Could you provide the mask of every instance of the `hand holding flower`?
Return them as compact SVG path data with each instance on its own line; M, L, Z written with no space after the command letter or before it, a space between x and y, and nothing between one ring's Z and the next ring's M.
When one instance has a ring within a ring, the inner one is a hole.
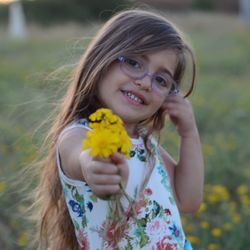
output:
M121 188L120 184L122 183L123 187L125 187L127 183L128 177L128 168L127 164L126 159L121 153L117 152L108 158L94 157L90 155L90 149L82 151L80 156L81 160L84 164L84 168L82 168L83 174L85 178L86 182L87 182L91 189L98 197L103 198L107 198L108 196L117 194L121 193Z
M101 197L108 195L115 194L121 191L130 204L132 200L124 190L124 184L126 185L128 177L128 167L125 158L129 158L130 149L132 145L129 137L124 127L121 119L117 116L113 114L111 110L102 108L89 116L90 122L89 126L93 129L86 134L86 138L83 142L83 149L90 149L89 155L97 157L90 160L90 156L86 156L86 153L82 152L82 157L86 157L85 162L86 167L83 174L94 192Z
M94 193L101 198L104 198L111 195L109 202L109 213L105 224L104 237L108 237L108 231L111 225L115 225L114 235L115 239L121 236L126 224L126 216L124 212L124 209L121 203L121 196L124 195L128 202L130 207L132 207L133 201L127 193L126 194L125 188L128 178L128 166L126 160L130 155L131 141L124 127L121 119L117 116L113 114L111 110L107 109L100 109L89 116L90 122L89 126L92 130L86 133L86 138L83 142L83 150L80 161L84 162L85 168L82 168L86 181L89 185Z

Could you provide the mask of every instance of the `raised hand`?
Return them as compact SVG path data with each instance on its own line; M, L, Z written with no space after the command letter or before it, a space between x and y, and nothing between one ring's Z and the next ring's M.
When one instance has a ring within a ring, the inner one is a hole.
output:
M194 115L192 106L190 102L186 99L179 95L173 95L175 96L170 96L168 97L163 105L164 113L169 115L170 119L173 123L177 129L178 133L181 137L191 137L198 134Z

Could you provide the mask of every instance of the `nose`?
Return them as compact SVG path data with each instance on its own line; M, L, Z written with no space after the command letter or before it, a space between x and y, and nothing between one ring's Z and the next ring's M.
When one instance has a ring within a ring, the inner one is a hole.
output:
M147 74L144 74L141 78L136 80L135 82L138 87L139 85L141 89L144 89L148 91L152 89L151 88L152 77L150 73L145 73Z

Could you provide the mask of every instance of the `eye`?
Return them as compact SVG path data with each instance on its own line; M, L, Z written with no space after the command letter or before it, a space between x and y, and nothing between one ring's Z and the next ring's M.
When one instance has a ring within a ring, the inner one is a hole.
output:
M139 71L143 70L143 67L141 63L135 59L129 58L125 58L124 63L125 63L127 67L133 68L135 70L139 70Z
M154 80L157 86L163 88L170 88L171 84L170 80L166 77L164 77L160 75L156 75L154 78Z

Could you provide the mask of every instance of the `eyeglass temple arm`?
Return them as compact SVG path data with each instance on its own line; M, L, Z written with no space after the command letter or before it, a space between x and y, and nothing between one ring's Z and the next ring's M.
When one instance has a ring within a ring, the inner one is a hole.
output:
M176 83L174 82L169 93L169 95L174 96L178 95L180 92Z

